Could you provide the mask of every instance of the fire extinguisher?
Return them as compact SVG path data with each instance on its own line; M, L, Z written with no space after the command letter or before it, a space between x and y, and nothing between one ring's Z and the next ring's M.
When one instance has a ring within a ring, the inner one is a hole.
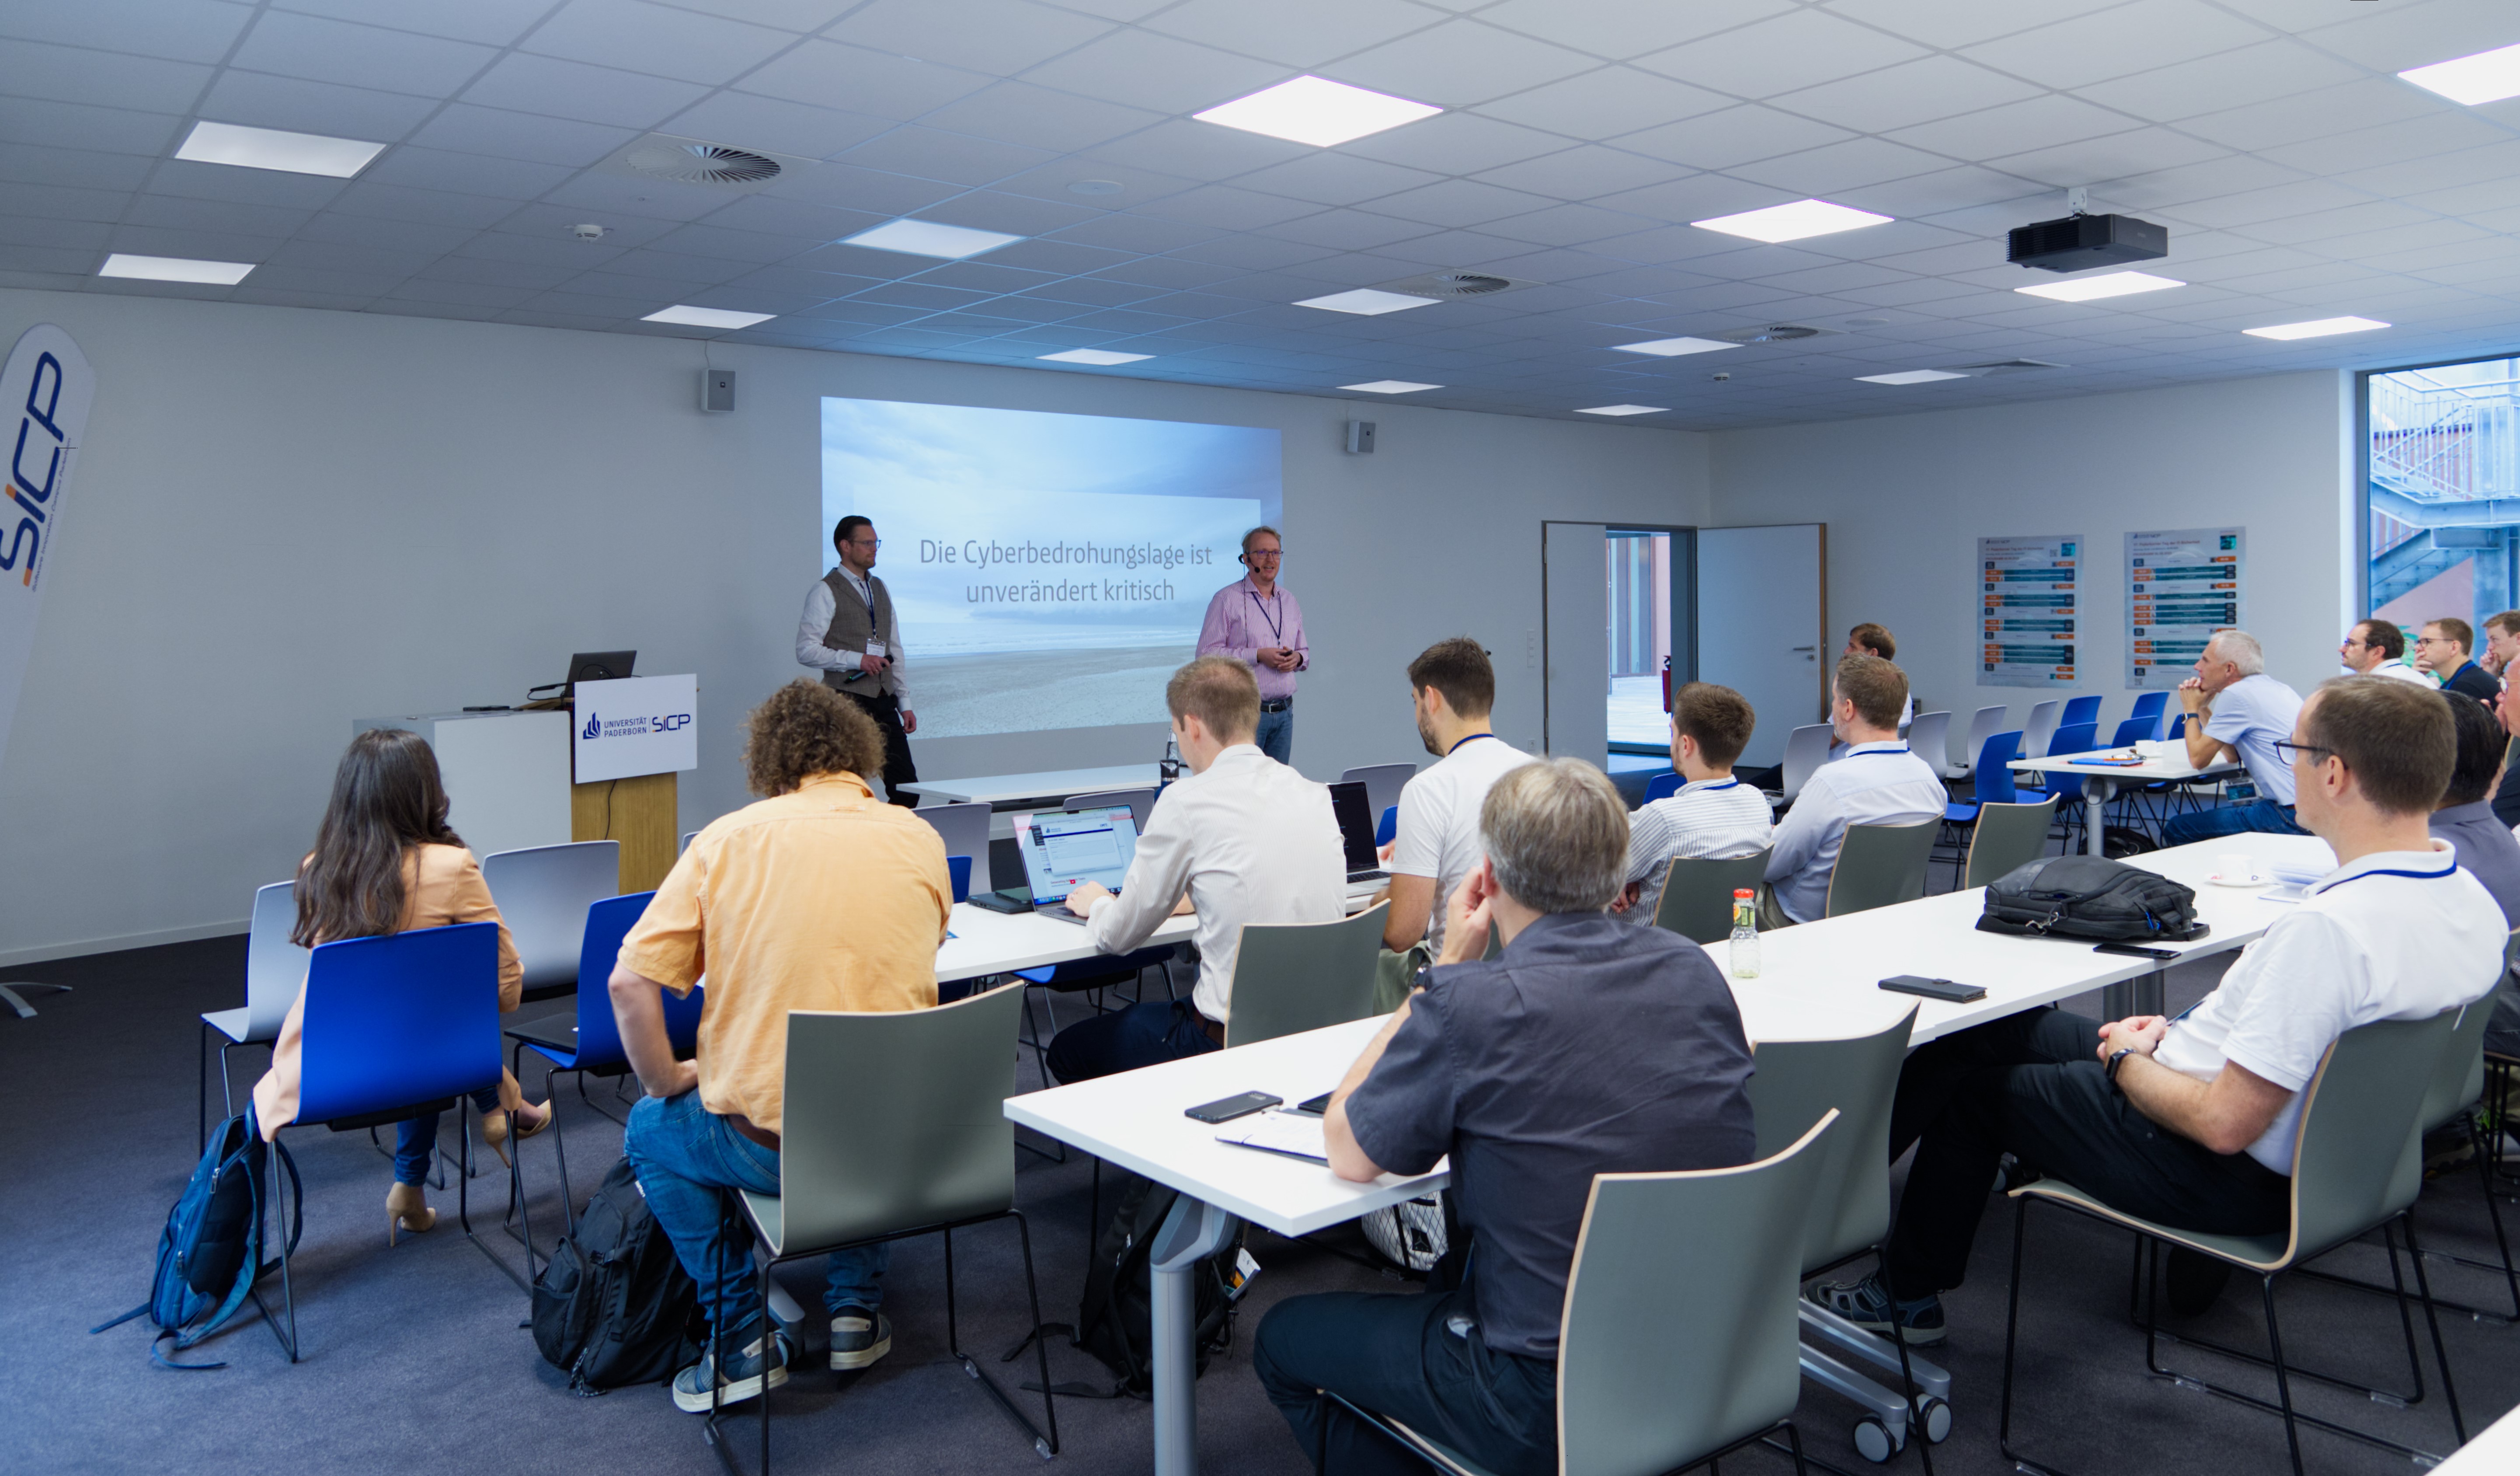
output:
M1667 654L1661 661L1662 710L1667 714L1672 712L1671 659Z

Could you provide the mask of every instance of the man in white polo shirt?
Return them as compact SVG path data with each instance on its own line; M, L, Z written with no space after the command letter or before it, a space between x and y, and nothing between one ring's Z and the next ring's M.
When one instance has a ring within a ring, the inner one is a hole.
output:
M2315 691L2280 747L2298 784L2299 815L2340 862L2239 955L2214 992L2176 1021L2145 1015L2106 1025L2059 1010L2030 1010L1936 1040L1912 1053L1902 1072L1889 1147L1893 1156L1917 1148L1880 1275L1815 1289L1814 1299L1884 1333L1894 1320L1910 1342L1934 1343L1944 1334L1939 1294L1960 1284L1997 1163L2006 1151L2130 1214L2193 1232L2266 1234L2287 1223L2300 1097L2329 1046L2348 1030L2381 1019L2423 1019L2483 997L2500 978L2506 934L2500 907L2425 824L2453 772L2453 718L2440 695L2379 676L2336 677Z
M2194 665L2195 673L2177 690L2186 716L2184 739L2189 763L2200 768L2236 757L2259 792L2256 802L2193 811L2174 817L2163 827L2163 846L2172 847L2243 832L2306 833L2294 815L2294 779L2290 765L2277 754L2276 744L2290 734L2303 701L2287 684L2266 674L2262 646L2250 633L2235 628L2219 631L2210 639Z
M1496 690L1495 672L1485 650L1472 638L1456 636L1428 647L1408 668L1415 721L1423 746L1440 761L1406 783L1399 801L1393 841L1385 864L1391 878L1384 940L1386 949L1404 954L1422 940L1430 951L1441 951L1450 895L1485 855L1479 830L1480 807L1497 777L1534 759L1492 733L1491 715Z
M2435 685L2431 677L2406 661L2404 632L2394 623L2373 618L2358 623L2339 646L2341 664L2352 673L2383 676L2431 687Z
M1847 655L1837 664L1831 712L1833 737L1847 748L1812 776L1777 827L1761 901L1761 926L1778 927L1818 919L1825 914L1829 885L1849 825L1905 825L1941 821L1950 796L1940 777L1898 737L1897 724L1907 699L1908 681L1900 667L1870 655Z

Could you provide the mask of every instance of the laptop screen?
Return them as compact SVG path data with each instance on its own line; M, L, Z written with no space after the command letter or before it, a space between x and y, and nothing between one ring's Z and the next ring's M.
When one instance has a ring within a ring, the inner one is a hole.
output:
M1126 805L1078 810L1016 813L1011 823L1025 866L1032 899L1037 904L1061 900L1077 886L1089 880L1118 892L1134 854L1136 832L1132 809Z
M1329 786L1335 818L1339 826L1345 850L1346 865L1350 871L1372 869L1379 865L1375 841L1377 818L1372 813L1367 785L1360 781L1335 783Z

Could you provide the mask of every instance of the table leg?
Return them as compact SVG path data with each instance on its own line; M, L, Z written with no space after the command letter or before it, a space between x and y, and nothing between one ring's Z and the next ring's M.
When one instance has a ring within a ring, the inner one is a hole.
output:
M1184 1195L1178 1198L1155 1236L1149 1255L1151 1330L1153 1361L1154 1469L1157 1476L1192 1476L1196 1468L1193 1326L1194 1299L1189 1274L1197 1262L1222 1248L1231 1238L1238 1222L1218 1207Z
M2102 1004L2104 1019L2114 1021L2140 1015L2158 1015L2165 1012L2166 989L2164 969L2158 966L2147 974L2102 988Z
M2085 776L2084 793L2086 804L2086 854L2090 856L2104 856L2104 822L2106 806L2113 793L2113 786L2107 777L2096 773Z

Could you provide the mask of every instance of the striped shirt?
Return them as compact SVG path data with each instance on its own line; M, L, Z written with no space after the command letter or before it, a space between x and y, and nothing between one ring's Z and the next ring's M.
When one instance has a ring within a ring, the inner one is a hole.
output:
M1626 880L1641 884L1638 901L1620 916L1631 922L1652 922L1671 859L1677 858L1732 858L1750 855L1770 846L1773 830L1770 805L1762 792L1729 776L1690 782L1670 796L1642 807L1630 815L1631 834Z

